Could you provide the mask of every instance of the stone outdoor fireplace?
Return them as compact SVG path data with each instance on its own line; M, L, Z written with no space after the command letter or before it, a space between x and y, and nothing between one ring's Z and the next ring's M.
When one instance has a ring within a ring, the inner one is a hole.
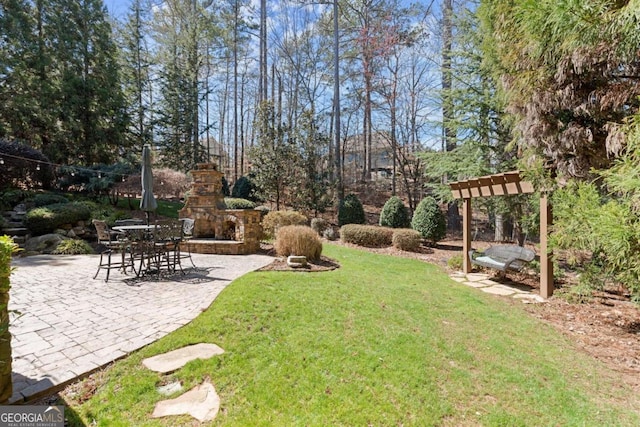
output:
M226 209L222 192L222 173L218 171L216 165L211 163L202 163L197 165L197 169L191 172L193 179L191 190L183 208L179 213L180 218L193 218L195 223L193 234L193 238L186 243L192 252L199 253L232 254L248 254L257 252L262 231L261 221L261 214L259 210Z

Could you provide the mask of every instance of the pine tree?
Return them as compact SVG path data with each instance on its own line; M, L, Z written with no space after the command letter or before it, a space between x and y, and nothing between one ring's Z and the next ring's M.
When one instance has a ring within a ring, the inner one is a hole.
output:
M275 123L275 111L272 103L263 102L259 112L257 125L259 130L258 143L253 148L250 153L253 165L254 181L261 199L275 201L277 211L286 198L286 193L293 181L297 167L297 161L299 154L295 145L295 139L290 138L289 128L281 124Z
M58 77L55 82L58 101L55 106L60 129L55 138L55 143L44 150L51 158L65 163L70 159L84 164L101 163L110 163L117 159L120 150L128 148L124 135L127 125L116 54L117 50L112 38L111 26L107 19L107 12L101 0L87 0L79 3L71 0L50 0L48 14L48 29L54 33L48 33L46 41L51 47L54 75Z
M151 144L153 132L152 123L153 98L151 80L152 67L153 65L150 50L148 46L148 30L147 26L148 12L143 6L142 0L134 0L130 6L129 12L125 22L121 27L121 42L120 60L124 94L127 100L127 111L131 121L129 132L134 144L134 151L141 152L144 144Z

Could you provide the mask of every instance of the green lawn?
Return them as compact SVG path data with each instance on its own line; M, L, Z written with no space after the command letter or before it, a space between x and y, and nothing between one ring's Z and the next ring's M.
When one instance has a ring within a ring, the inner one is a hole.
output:
M174 218L178 218L178 212L184 205L183 203L163 200L157 200L158 206L155 213L160 216ZM140 203L140 199L132 199L130 200L124 197L118 199L117 207L126 211L130 209L131 207L135 210L139 210Z
M604 366L575 350L571 344L549 326L528 316L517 306L452 281L437 267L414 260L383 256L326 244L325 254L340 261L342 268L331 272L315 273L259 272L246 275L227 287L210 308L191 324L119 362L105 373L106 381L89 401L67 409L73 425L150 425L194 425L194 420L187 416L153 420L147 418L161 397L155 387L164 381L181 380L186 390L209 378L221 396L222 408L213 426L427 426L431 425L542 426L640 426L638 400ZM193 361L167 378L141 367L141 359L196 342L215 342L227 351L214 359Z

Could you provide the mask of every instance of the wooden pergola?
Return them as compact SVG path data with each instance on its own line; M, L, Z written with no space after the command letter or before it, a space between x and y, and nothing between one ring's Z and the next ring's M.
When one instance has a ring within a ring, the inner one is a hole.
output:
M474 198L535 193L532 183L521 179L519 171L512 171L498 174L449 183L454 199L463 199L463 269L464 273L470 273L472 269L469 253L471 249L471 199ZM548 235L549 227L552 223L552 214L547 192L540 192L540 295L544 298L550 297L554 292L552 255L548 246Z

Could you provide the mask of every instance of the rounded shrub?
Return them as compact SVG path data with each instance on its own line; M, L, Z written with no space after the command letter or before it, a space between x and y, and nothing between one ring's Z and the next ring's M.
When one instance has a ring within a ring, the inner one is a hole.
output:
M318 235L322 236L324 232L327 228L331 228L329 223L326 219L322 218L317 218L317 217L311 219L311 228L318 233Z
M71 255L82 254L93 254L94 252L90 245L86 241L79 239L68 239L61 242L52 253L55 254Z
M256 206L255 202L246 199L238 198L225 197L224 200L227 209L254 209Z
M366 247L386 247L392 244L393 229L379 226L355 224L346 224L340 228L340 239L344 242Z
M276 234L277 230L282 227L292 225L308 225L308 218L304 215L296 211L273 211L266 214L262 222L263 230L263 237L267 239L273 238Z
M43 193L37 194L33 197L33 205L36 207L40 207L60 203L68 203L69 201L67 198L61 195L49 193Z
M380 214L379 225L394 228L407 228L410 224L410 219L409 212L407 208L398 196L392 196L384 205Z
M87 221L91 216L91 211L87 204L78 202L70 202L72 203L55 204L33 209L28 212L25 217L25 226L30 230L33 235L40 235L50 233L64 224L74 224L80 221Z
M405 251L414 252L418 250L421 244L422 238L421 234L417 231L412 229L404 228L394 230L392 238L392 242L393 246L401 250Z
M418 205L415 210L411 224L411 228L419 232L422 236L425 239L432 243L442 240L446 235L446 222L445 217L434 197L425 197Z
M288 255L304 256L309 260L319 260L322 252L322 244L317 233L308 226L298 225L289 225L279 228L276 234L276 240L274 246L276 253L280 256L290 256Z
M347 224L365 224L365 215L363 205L356 195L352 194L348 194L340 203L338 209L338 223L340 227Z
M241 176L234 184L231 193L231 197L235 198L239 198L251 200L256 200L256 187L254 182L247 176Z

